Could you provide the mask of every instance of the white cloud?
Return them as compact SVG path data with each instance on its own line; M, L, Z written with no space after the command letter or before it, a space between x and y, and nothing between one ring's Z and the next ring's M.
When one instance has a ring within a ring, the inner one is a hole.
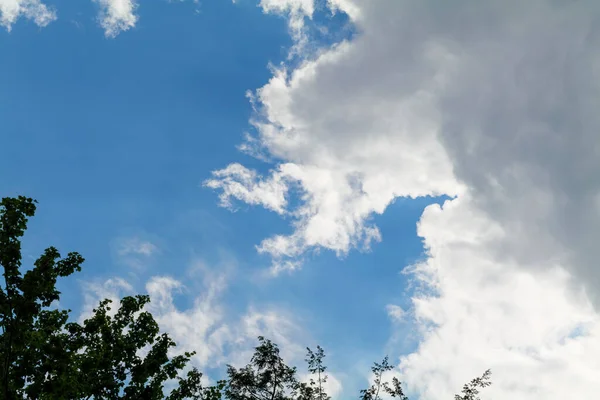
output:
M151 301L146 307L152 314L162 330L168 333L177 345L173 352L179 354L186 351L196 351L191 361L192 365L203 369L207 367L220 367L229 364L240 367L250 362L258 336L263 336L274 341L280 347L282 355L287 362L297 363L304 360L305 350L301 343L310 336L296 322L294 316L285 310L270 305L256 306L250 305L240 316L225 307L222 295L227 286L227 278L231 272L231 267L220 266L218 270L209 268L202 262L196 261L189 270L188 285L170 276L153 276L145 283L145 291L150 297ZM120 278L113 278L102 282L84 283L84 306L79 318L80 322L92 315L92 311L102 299L112 299L111 315L117 312L120 298L137 293L130 283ZM188 306L177 306L177 295L191 301ZM199 283L201 288L192 287L194 282Z
M258 132L260 146L275 158L286 160L266 178L245 170L244 179L240 179L235 172L244 167L235 164L214 173L222 184L211 183L212 187L222 189L221 201L227 203L231 197L242 200L252 199L251 204L277 204L268 208L295 218L293 235L278 235L267 239L259 246L259 250L273 255L276 266L285 265L285 258L297 257L309 249L323 247L344 255L353 247L369 247L370 242L379 240L379 230L368 221L373 212L380 214L398 196L414 197L428 195L457 195L462 187L454 180L452 164L436 137L439 117L433 105L435 98L432 93L445 82L444 74L420 70L420 64L413 62L403 74L372 64L376 58L384 65L401 60L400 56L377 44L379 38L363 37L351 43L344 43L293 71L277 70L269 83L256 92L255 101L260 107L252 123ZM281 199L286 190L298 190L301 204L291 209L283 199L274 203L273 198ZM445 55L433 48L419 55L422 62L439 62ZM407 85L415 91L409 96L400 96L394 88ZM264 194L260 189L277 188Z
M388 314L388 315L393 321L398 322L403 322L406 317L406 312L400 306L392 304L390 304L386 306L386 310Z
M361 15L360 7L355 4L353 0L327 0L327 4L332 12L336 12L340 11L346 14L352 21L356 22L360 19Z
M123 238L119 239L118 247L117 252L120 256L137 255L144 256L148 257L156 253L158 250L157 246L147 240L143 240L137 237L131 237L129 238Z
M176 351L197 351L192 360L194 365L201 368L208 366L215 367L230 364L240 368L250 362L258 336L263 336L274 341L280 347L282 356L288 362L296 362L303 359L304 350L299 341L306 338L306 334L288 313L283 310L271 307L249 307L240 318L227 312L218 296L219 290L215 288L223 282L215 282L206 288L206 292L195 297L192 307L181 309L175 306L173 292L177 290L184 290L184 286L179 282L167 277L153 277L146 286L152 300L149 308L162 328L169 333L177 344Z
M259 4L265 13L270 13L286 15L288 18L288 25L290 33L295 42L293 46L290 50L290 57L301 53L304 49L308 41L308 37L305 31L305 18L312 18L315 8L313 0L261 0Z
M326 373L327 377L326 381L322 385L323 391L328 395L334 400L340 399L342 392L343 387L342 384L335 374L330 373L332 372L327 371ZM299 379L302 382L309 383L311 378L316 382L317 378L308 373L300 376Z
M31 20L40 27L44 27L57 18L56 13L54 10L43 3L39 0L0 0L0 25L11 31L13 24L21 17Z
M512 233L503 230L474 206L471 199L464 197L446 203L443 208L431 206L426 210L419 224L419 234L424 237L430 258L416 267L437 294L417 296L414 300L414 313L423 338L418 350L401 360L402 379L424 399L435 399L455 393L463 384L488 368L492 368L494 385L485 391L488 398L507 397L518 399L558 399L567 397L590 398L600 387L594 376L598 371L596 360L600 354L600 348L594 342L600 340L600 320L586 296L572 289L570 275L559 265L550 263L541 265L535 273L513 262L499 262L490 257L498 240Z
M281 355L285 362L294 365L303 360L306 353L303 343L308 340L310 335L299 326L292 316L285 310L273 306L260 309L250 306L245 314L241 319L237 328L236 345L241 349L245 349L245 351L240 351L238 359L231 361L236 365L240 366L247 363L251 356L257 336L263 336L277 344L281 350Z
M150 241L137 236L125 236L115 238L111 244L112 250L115 258L118 263L129 267L132 269L131 273L136 273L146 269L148 265L154 261L156 255L161 252L160 248L155 244Z
M84 296L84 303L79 318L79 323L92 316L94 310L99 304L101 300L108 299L112 301L111 308L109 315L113 315L117 312L121 298L126 295L131 295L133 292L133 287L125 280L121 278L114 278L101 282L83 282Z
M597 266L596 239L600 233L600 213L598 206L600 155L600 119L597 112L600 106L600 34L596 22L600 16L597 1L474 2L459 0L450 5L440 1L348 0L334 2L339 8L350 12L360 34L350 42L343 42L291 70L281 67L255 95L257 137L251 145L273 159L281 161L268 176L242 182L225 172L222 179L225 198L245 199L225 190L238 183L250 191L259 183L279 181L278 192L300 192L300 205L281 201L279 213L294 217L294 233L266 239L258 248L273 255L276 262L299 260L310 249L327 248L341 255L379 235L369 219L373 213L383 213L394 198L445 194L455 198L441 207L429 206L418 225L428 251L428 259L410 269L420 285L411 312L423 338L417 351L402 359L399 371L422 400L447 398L488 367L492 368L494 385L486 390L491 398L532 399L593 398L598 390L599 317L593 306L599 304L600 275ZM294 172L280 180L283 167ZM264 203L257 191L253 204Z
M329 396L334 400L339 399L343 389L343 387L341 382L334 374L327 372L328 378L326 382L324 383L323 387Z
M261 0L260 5L266 13L267 12L283 13L287 12L294 13L299 13L303 14L307 16L312 16L314 9L314 5L312 0Z
M274 172L270 180L259 180L255 171L250 170L239 164L235 163L222 170L213 172L213 179L208 180L203 184L207 187L215 189L222 189L222 194L220 195L221 205L233 209L231 198L237 199L253 205L261 205L270 210L283 214L287 203L286 195L288 190L285 180L288 174L284 170Z
M185 290L182 283L170 277L152 277L146 285L146 290L152 299L148 307L163 330L169 333L177 345L176 352L191 351L197 352L193 359L195 366L205 366L223 356L223 346L225 341L230 339L230 328L223 322L223 312L215 297L218 293L218 283L211 284L205 288L206 292L194 298L192 307L180 311L174 304L174 293Z
M100 9L99 21L105 32L105 37L113 38L122 32L126 31L134 27L139 17L135 14L138 4L135 0L92 0L99 5Z

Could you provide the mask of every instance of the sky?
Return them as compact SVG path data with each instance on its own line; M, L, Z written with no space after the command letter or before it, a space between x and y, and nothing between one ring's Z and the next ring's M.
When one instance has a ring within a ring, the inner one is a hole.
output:
M305 346L325 348L330 375L328 388L334 399L353 399L371 380L369 365L387 354L413 400L449 399L470 379L491 368L493 385L482 395L485 399L542 400L595 397L600 387L600 271L597 266L597 239L600 235L600 4L591 0L472 1L410 0L85 0L0 0L0 119L2 123L0 154L1 196L27 195L40 201L22 248L30 263L50 244L64 253L77 250L87 259L82 271L60 283L61 304L82 321L100 299L146 292L152 297L150 309L181 350L197 350L191 362L216 380L226 364L245 365L260 334L275 340L287 361L302 368Z

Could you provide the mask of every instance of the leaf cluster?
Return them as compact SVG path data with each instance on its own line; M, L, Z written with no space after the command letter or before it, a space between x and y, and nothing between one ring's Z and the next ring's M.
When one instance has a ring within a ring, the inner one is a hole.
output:
M168 335L159 333L159 327L151 314L143 309L150 299L143 295L123 298L115 314L111 314L110 300L103 300L84 323L69 322L69 310L54 309L50 306L61 298L56 286L57 279L80 271L84 259L77 253L70 253L63 259L56 248L50 247L35 261L32 269L22 273L21 238L26 230L28 219L36 213L36 203L33 199L22 197L4 198L0 203L0 263L3 269L4 285L0 290L0 399L162 399L177 400L186 398L199 399L209 398L211 391L203 389L200 383L201 373L197 370L188 368L186 374L181 374L193 353L168 357L175 344ZM165 384L176 381L175 389L165 394Z

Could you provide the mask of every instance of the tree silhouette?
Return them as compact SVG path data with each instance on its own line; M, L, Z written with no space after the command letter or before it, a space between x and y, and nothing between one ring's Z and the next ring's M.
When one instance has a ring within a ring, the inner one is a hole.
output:
M481 377L474 378L473 380L463 386L461 393L464 395L455 395L455 400L480 400L479 393L479 389L487 387L491 385L490 376L491 378L491 372L488 368Z
M386 393L391 396L399 398L401 400L407 400L407 398L404 394L400 381L395 377L392 378L392 388L387 381L383 381L383 373L393 370L393 366L389 364L389 360L387 356L385 356L381 363L375 362L371 369L375 377L374 384L367 389L361 390L361 400L379 400L382 393Z
M318 345L315 353L309 348L307 348L307 356L306 361L308 364L308 369L311 375L316 375L317 380L316 382L312 376L309 382L311 393L315 394L310 399L321 400L330 400L330 396L328 396L323 386L326 382L328 378L325 372L327 368L324 364L323 359L324 361L325 355L324 350Z
M271 341L260 336L259 343L249 364L245 368L237 369L232 366L227 367L228 379L225 386L225 398L232 400L291 400L295 398L301 388L296 376L296 368L287 366L280 355L278 346Z

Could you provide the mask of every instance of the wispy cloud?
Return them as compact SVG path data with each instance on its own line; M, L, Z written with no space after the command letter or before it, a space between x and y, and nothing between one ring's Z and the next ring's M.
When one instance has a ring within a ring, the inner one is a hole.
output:
M20 18L29 19L39 26L44 27L57 18L56 11L39 0L0 0L0 25L11 31L13 24Z
M387 310L388 315L392 320L396 322L400 322L404 321L407 316L406 311L401 308L400 306L392 304L388 304L386 307L386 312Z
M201 368L212 367L221 367L227 364L242 366L249 362L255 347L257 336L262 335L275 341L280 347L285 361L303 362L305 348L300 340L306 340L308 334L295 320L292 314L274 305L250 306L240 314L227 308L223 293L227 287L227 279L231 271L211 269L203 262L194 262L187 277L193 277L200 286L191 286L190 282L185 283L169 275L158 275L150 277L144 285L144 291L150 296L151 301L147 308L153 315L163 331L168 332L177 344L176 352L197 351L192 360L193 365ZM102 282L83 283L84 308L80 316L80 321L89 316L100 300L107 298L112 299L115 305L111 311L116 312L118 301L122 296L135 294L137 289L122 278L112 278ZM178 296L183 296L191 302L189 307L181 307L176 304Z
M120 239L118 244L117 253L122 256L133 255L150 256L158 252L157 246L150 242L136 237L129 238Z
M115 238L111 243L112 252L116 262L119 264L128 266L133 269L130 272L136 273L141 271L153 264L157 257L161 252L160 248L152 242L139 236L134 235L132 236L123 236Z
M291 34L294 40L294 45L290 50L290 56L296 55L301 53L308 40L308 37L305 31L305 18L312 18L315 8L313 0L261 0L259 4L265 13L273 13L286 15L288 18L288 26Z

